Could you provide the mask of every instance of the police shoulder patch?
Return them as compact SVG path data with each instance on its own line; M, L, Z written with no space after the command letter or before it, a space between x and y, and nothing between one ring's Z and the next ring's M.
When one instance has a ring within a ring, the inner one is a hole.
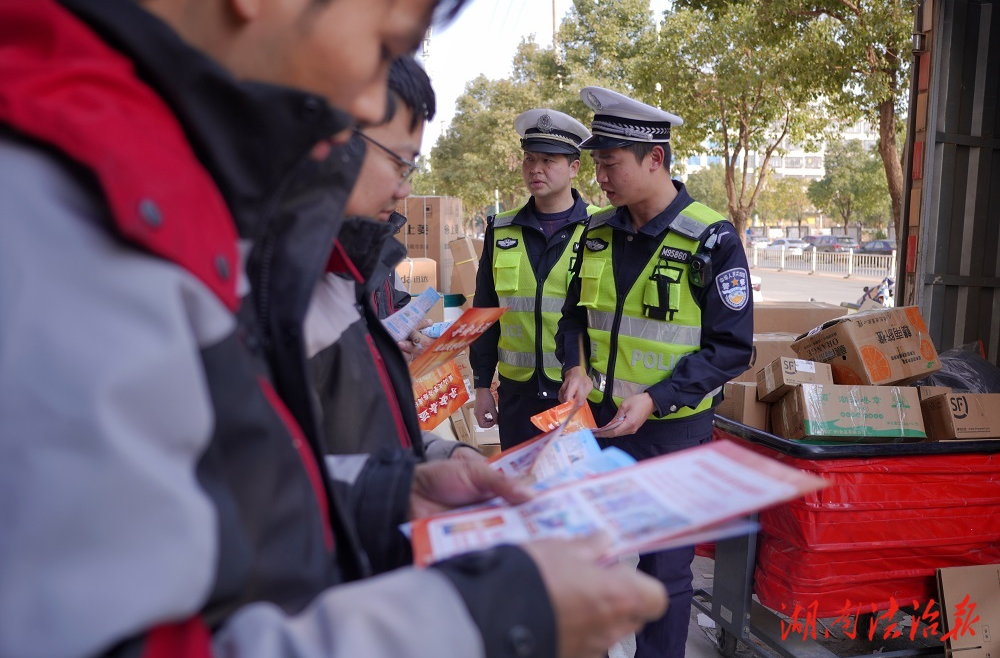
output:
M598 252L603 250L608 247L608 242L600 238L590 238L585 241L585 245L588 250L594 252Z
M505 237L496 241L496 246L502 249L510 249L518 245L518 240L514 238L509 237Z
M729 308L735 311L741 310L746 307L750 297L750 288L748 272L742 268L733 268L720 273L716 278L717 289L724 304Z

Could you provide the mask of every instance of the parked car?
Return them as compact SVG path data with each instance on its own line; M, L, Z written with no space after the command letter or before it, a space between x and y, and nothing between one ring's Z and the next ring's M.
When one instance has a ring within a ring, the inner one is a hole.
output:
M891 255L897 248L895 243L890 240L880 239L882 240L874 240L864 244L860 249L860 253L884 255Z
M750 246L755 249L759 249L766 248L770 242L768 238L764 236L752 236L750 239Z
M822 235L817 237L812 246L820 252L846 252L851 249L858 250L860 246L855 238L848 236L842 236Z
M808 248L808 244L802 240L797 238L779 238L774 240L771 244L766 247L767 251L784 251L786 255L801 256L806 248Z

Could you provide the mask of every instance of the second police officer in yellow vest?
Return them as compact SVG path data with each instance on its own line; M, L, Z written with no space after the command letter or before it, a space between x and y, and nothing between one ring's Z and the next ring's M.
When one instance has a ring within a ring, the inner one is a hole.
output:
M476 416L480 427L490 427L499 422L501 446L505 449L538 435L529 418L557 404L563 369L555 356L555 333L588 215L599 209L586 203L571 185L580 165L580 144L591 135L582 123L559 111L541 108L521 113L514 122L523 149L522 174L531 196L523 206L493 216L487 226L474 300L474 307L510 307L497 324L474 344L469 352L476 388ZM499 375L499 415L489 389L495 369Z
M681 118L604 88L585 87L580 96L593 111L592 137L582 144L595 160L597 180L613 207L591 217L557 336L558 354L564 365L565 379L561 399L589 398L603 446L616 446L639 460L702 444L711 438L714 400L725 382L745 371L751 355L753 323L748 267L741 241L733 226L715 211L692 200L682 183L670 179L670 128L682 124ZM636 635L636 658L683 658L690 612L693 547L641 556L638 569L660 579L668 589L671 603L665 617L649 624ZM585 337L585 355L579 355L578 336Z

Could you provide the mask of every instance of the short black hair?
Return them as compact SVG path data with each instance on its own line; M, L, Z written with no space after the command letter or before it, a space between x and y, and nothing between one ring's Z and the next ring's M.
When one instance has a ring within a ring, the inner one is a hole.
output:
M641 164L645 157L650 154L655 146L661 146L664 151L664 161L669 172L671 160L671 151L669 143L632 142L622 148L633 154L637 162Z
M413 57L409 56L397 58L391 65L388 76L388 87L390 94L389 119L394 115L396 99L411 110L412 116L410 128L411 133L421 123L431 121L436 113L436 96L427 73Z

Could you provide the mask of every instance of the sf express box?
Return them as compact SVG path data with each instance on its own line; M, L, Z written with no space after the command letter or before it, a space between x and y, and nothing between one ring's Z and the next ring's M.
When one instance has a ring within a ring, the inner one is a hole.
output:
M757 389L755 385L747 382L727 382L724 386L724 392L723 401L715 408L715 413L720 416L766 432L770 430L769 415L769 404L757 400Z
M940 395L924 399L921 404L929 438L936 440L1000 439L1000 394L984 394L957 393Z
M904 387L847 386L823 384L801 384L771 406L771 421L773 434L792 440L811 440L845 442L892 442L902 440L924 440L926 436L917 389Z
M795 385L807 383L822 384L834 384L832 370L827 364L786 357L779 357L770 363L757 373L757 398L764 402L774 402L790 392Z
M941 369L941 363L918 308L914 307L897 308L867 311L829 322L793 343L792 348L800 358L831 364L835 383L845 385L879 385L908 384L919 380Z
M754 333L753 338L753 349L748 369L744 373L730 381L748 383L756 385L756 375L762 368L775 359L784 356L795 358L795 353L791 350L791 345L797 339L797 334L789 333Z

